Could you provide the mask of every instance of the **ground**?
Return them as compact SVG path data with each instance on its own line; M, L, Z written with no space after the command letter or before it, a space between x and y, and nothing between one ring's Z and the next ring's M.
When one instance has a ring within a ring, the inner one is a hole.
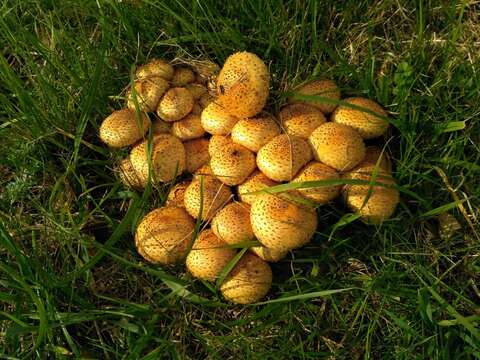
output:
M479 269L480 117L480 7L476 1L300 1L260 0L227 2L205 1L54 1L6 0L0 6L0 171L0 358L58 358L135 359L180 358L242 359L345 359L480 359ZM152 57L208 58L222 63L229 54L240 49L257 53L269 66L272 76L269 110L275 113L285 100L286 92L301 81L322 77L331 78L341 85L343 96L360 95L375 99L387 108L393 121L388 148L395 163L394 175L404 191L394 217L380 226L369 226L347 215L341 201L319 209L319 229L312 243L273 266L274 283L264 305L236 306L224 302L214 287L190 278L182 266L166 268L145 263L135 251L131 233L142 214L163 202L166 188L156 188L150 193L133 192L122 187L112 168L125 152L110 153L96 137L101 120L124 103L122 98L134 67Z

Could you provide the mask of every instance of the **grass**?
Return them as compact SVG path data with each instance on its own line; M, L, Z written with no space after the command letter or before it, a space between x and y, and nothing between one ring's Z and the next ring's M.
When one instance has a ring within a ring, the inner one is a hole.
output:
M30 1L6 0L0 6L0 150L0 358L74 358L117 359L198 358L225 359L313 358L480 359L480 285L479 240L480 150L479 5L474 1L291 1L269 0L229 2L201 1ZM207 57L222 63L231 52L245 49L256 53L268 63L273 77L269 109L277 111L291 86L315 77L331 77L341 84L343 95L361 95L376 99L391 112L394 123L388 148L395 162L395 176L405 191L395 217L378 227L364 225L338 202L319 210L319 230L313 242L273 266L274 285L263 305L235 306L223 302L214 286L191 279L182 266L167 269L144 263L136 252L131 235L140 216L164 200L164 187L138 194L123 188L111 169L124 152L109 153L97 139L100 120L122 105L122 96L134 65L153 57Z

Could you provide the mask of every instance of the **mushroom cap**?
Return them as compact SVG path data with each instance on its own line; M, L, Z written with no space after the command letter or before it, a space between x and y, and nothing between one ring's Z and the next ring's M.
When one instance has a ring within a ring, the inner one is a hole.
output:
M167 196L166 205L167 206L172 206L184 208L184 197L185 191L188 186L190 183L190 181L183 181L174 185L170 190Z
M120 162L118 166L118 171L119 177L123 184L128 187L135 188L141 188L145 186L144 182L143 182L141 177L136 173L134 168L131 162L129 156Z
M173 76L174 72L174 67L165 61L160 59L153 59L145 64L137 68L136 73L136 77L140 79L145 78L152 76L160 76L166 80L170 80Z
M248 304L256 302L264 297L268 292L272 283L272 272L269 264L255 255L249 253L245 253L228 275L220 287L222 294L226 299L234 303L241 304Z
M166 122L161 119L157 118L158 119L153 120L151 124L152 124L152 130L154 135L163 134L170 134L171 132L171 128L172 124L168 122Z
M237 52L228 57L217 79L217 92L219 95L217 99L218 103L228 109L231 114L240 118L251 117L257 114L264 108L269 92L269 71L265 64L257 55L247 52Z
M280 184L278 182L274 181L269 178L259 170L255 170L243 183L237 186L237 190L239 198L242 202L252 205L259 195L255 194L248 194L253 193L269 187L275 186Z
M219 151L225 146L232 143L231 139L229 136L219 135L214 135L210 138L209 145L209 149L208 149L210 156Z
M185 256L195 225L194 221L186 212L183 208L171 206L166 206L152 211L143 218L136 229L135 238L135 244L140 255L150 262L163 264L165 265L177 262Z
M368 197L370 189L369 183L364 185L346 185L343 190L343 195L348 207L352 210L360 214L362 219L369 223L378 224L391 217L394 213L400 197L398 189L391 187L385 187L377 185L372 185L370 197ZM345 174L345 178L350 179L354 179L370 181L376 165L365 164L365 166L359 167L349 173ZM396 181L385 171L379 169L377 174L376 183L394 186Z
M148 116L141 112L138 119L135 111L128 109L123 109L115 111L102 121L99 131L99 136L101 140L111 148L119 148L131 145L143 138L148 130L150 123Z
M175 87L169 89L164 95L161 99L158 105L157 109L157 113L160 118L166 121L177 121L183 118L190 113L193 108L194 102L193 96L188 89L179 87Z
M226 135L231 133L232 129L239 119L228 112L227 109L219 105L213 101L208 104L204 109L201 115L201 122L204 129L208 132L214 135Z
M171 81L172 86L177 87L182 87L195 81L195 73L190 68L182 66L179 66L174 68L174 73L172 78Z
M203 221L208 221L224 206L232 200L232 194L230 188L215 177L206 175L198 175L193 178L191 183L187 188L185 192L184 201L186 210L192 217L196 218L200 217ZM202 182L203 184L203 193L202 190ZM202 211L200 211L202 205Z
M340 179L340 174L334 169L326 165L316 161L312 161L303 168L293 180L293 182L299 182L316 181ZM321 204L326 204L340 195L341 185L336 185L334 186L324 186L306 189L299 189L298 191L305 197Z
M355 129L365 139L370 139L378 137L384 134L389 127L389 123L383 119L379 117L364 111L351 108L345 105L341 105L333 112L331 120L336 123L347 125ZM387 112L377 103L374 101L369 99L358 97L344 99L344 102L364 108L384 117L388 116Z
M312 147L315 159L339 171L347 171L352 169L362 161L365 156L365 146L363 140L356 130L346 125L330 122L323 124L313 131L309 138L310 143Z
M183 141L190 140L202 137L205 133L205 131L201 124L200 115L190 114L182 119L173 123L172 128L172 134L179 138L179 139Z
M340 100L340 90L336 84L331 80L317 80L308 83L304 85L297 89L296 88L296 92L305 95L314 96L314 95L335 100ZM302 103L313 106L317 108L325 114L330 114L337 106L336 104L330 103L323 100L295 100L291 97L289 100L290 103Z
M314 234L317 226L317 215L314 209L298 202L301 196L298 192L293 191L280 194L261 194L251 207L251 222L253 231L258 240L265 246L276 251L286 251L300 247L308 243Z
M152 146L151 159L153 179L158 182L166 182L172 180L174 177L179 175L184 171L186 159L184 146L178 138L169 134L158 134L152 140ZM148 154L148 142L146 140L134 146L130 154L130 159L133 166L143 183L147 184L148 178L148 171L149 167Z
M254 236L250 221L250 205L238 202L232 202L227 205L216 214L212 220L211 224L211 228L215 235L228 244L237 244L253 240Z
M286 134L281 134L274 138L260 149L257 155L257 166L266 176L273 180L281 182L284 181L291 181L301 168L312 159L312 153L308 142L304 139Z
M187 84L185 87L190 91L194 99L195 100L199 100L203 94L207 93L207 89L204 85L196 83L190 83L192 84Z
M134 82L134 87L136 94L136 100L139 110L147 112L155 111L161 98L169 87L168 81L159 76L150 76L150 77L138 80ZM136 107L134 95L131 89L127 92L127 106L129 109L136 110Z
M231 137L233 142L244 146L255 153L259 151L261 147L280 134L280 128L273 117L267 115L265 116L259 116L252 118L240 119L235 125L231 131Z
M300 104L293 104L287 105L281 109L279 116L282 126L286 133L292 135L307 139L316 128L326 122L326 119L323 113L318 109L309 105L298 103Z
M256 169L255 155L249 150L241 145L232 143L224 146L221 150L213 154L210 161L210 166L214 174L218 177L221 182L231 186L240 184Z
M264 246L258 246L254 247L251 247L250 250L252 252L263 260L265 261L272 262L277 262L285 257L288 253L288 251L277 250L268 248Z
M236 253L236 250L228 247L228 244L216 236L211 229L206 229L200 233L186 259L186 266L188 270L194 277L205 280L214 281L216 280L224 268L234 257Z
M193 173L203 166L209 163L210 157L208 150L209 146L209 140L204 138L196 139L184 142L183 144L185 148L186 156L186 171L189 173Z

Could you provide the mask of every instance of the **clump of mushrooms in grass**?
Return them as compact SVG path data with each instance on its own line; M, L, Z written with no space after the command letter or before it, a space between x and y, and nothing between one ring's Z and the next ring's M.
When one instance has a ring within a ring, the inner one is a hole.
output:
M104 119L99 129L99 138L113 151L129 147L129 155L119 160L116 167L120 181L127 187L140 190L150 185L166 184L169 188L164 205L149 211L136 225L135 246L145 261L164 266L185 262L188 273L194 278L216 283L225 300L240 304L256 303L269 293L273 276L269 262L280 262L291 252L309 243L318 230L318 210L339 199L367 224L381 224L393 215L400 198L398 188L392 174L392 163L376 139L384 136L389 127L388 114L376 101L361 97L351 97L341 100L341 89L331 79L316 79L294 88L293 94L275 115L265 110L270 88L269 67L256 55L249 52L237 52L228 57L222 68L210 61L183 61L170 63L160 59L154 59L137 68L134 80L126 93L125 108L114 111ZM239 253L237 248L248 248Z

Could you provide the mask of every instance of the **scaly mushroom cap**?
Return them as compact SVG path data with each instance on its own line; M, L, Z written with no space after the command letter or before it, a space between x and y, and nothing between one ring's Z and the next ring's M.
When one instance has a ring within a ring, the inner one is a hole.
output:
M221 181L226 184L231 186L240 184L256 169L255 156L249 149L237 144L232 143L222 147L222 150L213 154L210 161L210 165L213 172L219 179Z
M169 87L168 81L159 76L152 76L147 78L135 81L134 86L136 97L135 99L132 89L127 92L127 106L129 109L136 110L136 105L135 101L137 102L139 110L147 112L155 111L161 98Z
M168 122L166 122L158 118L152 121L152 130L154 135L163 134L170 134L171 132L171 128L172 124Z
M248 194L253 193L269 187L275 186L280 184L277 182L272 180L266 176L259 170L255 170L243 183L237 186L237 190L239 198L242 202L252 205L257 198L258 198L260 194Z
M296 90L296 92L303 95L314 96L319 96L330 99L335 100L340 100L340 90L334 82L330 80L319 80L310 82ZM313 106L317 108L325 114L330 114L337 106L336 104L330 103L323 100L296 100L290 97L289 102L292 103L302 103Z
M264 63L257 55L247 52L237 52L228 57L217 79L217 92L219 96L216 101L222 106L228 109L231 114L240 118L252 117L257 114L264 108L269 92L269 73L268 69Z
M340 174L334 169L317 161L312 161L305 166L293 180L293 182L299 182L316 181L340 179ZM321 204L325 204L337 197L340 193L341 185L336 185L334 186L324 186L307 189L299 189L299 192L305 197Z
M113 148L119 148L131 145L143 138L148 130L150 123L148 116L144 113L140 113L140 118L137 118L137 115L135 111L128 109L116 110L110 115L104 119L100 127L99 136L104 143Z
M341 105L333 112L331 120L334 122L350 126L359 132L363 139L370 139L378 137L384 134L388 128L389 123L383 119L368 112L351 108L345 105ZM384 117L388 116L387 112L377 103L374 101L369 99L358 97L354 97L343 100L347 103L358 106Z
M309 242L313 235L317 226L317 215L314 209L300 203L301 196L298 192L293 191L280 194L261 194L251 207L251 222L253 231L258 240L265 246L273 250L280 251L286 251L300 247Z
M174 71L173 78L172 76L171 82L172 86L177 87L183 87L195 81L195 74L190 68L181 66L175 68Z
M176 176L180 175L185 170L185 150L184 146L179 139L174 136L167 134L158 134L152 140L152 145L151 160L153 179L157 182L166 182L171 180ZM135 170L144 184L148 182L148 171L149 167L148 154L148 141L145 140L133 148L130 154L130 160Z
M195 225L194 221L186 212L183 208L167 206L153 210L142 219L136 230L135 237L135 245L140 255L148 261L165 265L177 262L185 256Z
M201 124L200 116L198 115L190 114L182 119L173 123L172 128L172 134L176 136L183 141L190 140L202 137L205 133L205 131Z
M267 294L272 284L272 272L268 263L253 254L245 253L225 279L220 288L223 296L228 300L234 303L241 304L248 304L257 302Z
M185 191L188 186L190 183L190 181L183 181L179 183L178 183L171 188L168 194L166 202L166 206L172 206L184 208L184 197Z
M363 140L356 130L346 125L331 122L327 122L313 131L309 138L315 159L339 171L347 171L353 168L361 162L365 156L365 146Z
M262 259L263 260L270 262L277 262L285 257L288 253L288 251L284 251L271 249L264 246L258 246L254 247L251 247L250 250L252 252Z
M343 192L344 198L349 208L361 215L362 219L370 223L378 224L391 217L393 214L399 201L399 192L396 188L373 185L371 188L372 191L369 198L368 195L370 188L369 184L363 185L345 185ZM345 178L371 181L375 166L367 164L365 166L357 168L349 173L345 174ZM377 175L375 183L386 184L384 185L395 186L395 180L386 172L379 169Z
M195 218L200 217L203 221L208 221L224 206L232 200L232 194L230 188L221 182L216 177L205 175L198 175L193 178L191 184L186 188L184 200L186 209L189 214ZM199 212L202 205L202 213Z
M157 113L160 118L166 121L177 121L183 118L190 113L192 109L194 104L194 100L192 95L189 90L184 88L176 87L177 88L172 88L167 91L160 101L157 108Z
M185 86L191 93L194 99L195 100L199 100L203 94L207 93L207 88L203 85L196 83L191 83L193 84L188 84Z
M231 139L229 136L219 135L213 135L210 139L209 145L209 149L208 149L210 156L219 151L225 146L232 143Z
M209 140L202 138L191 140L183 143L186 153L186 171L189 173L194 173L196 170L209 163L210 157L208 150L209 146Z
M186 266L188 270L194 277L205 280L214 281L216 280L224 268L234 257L236 253L235 249L229 248L227 243L226 243L215 235L211 229L206 229L200 233L186 259Z
M242 119L236 123L232 130L231 137L233 142L244 146L255 153L259 151L261 147L280 134L280 128L273 117L267 115L265 116L260 116L253 118Z
M286 133L292 135L307 139L314 130L327 121L323 113L318 109L312 106L304 104L291 104L282 108L279 114L281 124Z
M211 228L217 237L218 237L228 244L238 244L253 240L254 236L250 221L250 205L246 204L246 203L232 202L219 211L212 220L211 224Z
M312 159L312 153L309 145L307 141L299 137L293 136L286 134L281 134L274 138L259 150L257 157L257 166L266 176L273 180L281 182L284 181L291 181L301 168Z
M167 80L171 80L173 76L174 72L173 66L163 60L159 59L154 59L149 62L139 67L136 71L136 77L140 79L146 78L152 76L159 76Z
M390 160L386 152L384 150L383 155L381 149L375 146L367 146L366 149L366 153L364 158L359 167L367 164L376 165L379 158L381 158L379 164L380 168L388 173L392 173L392 165Z
M210 102L203 111L201 115L201 122L204 129L208 132L214 135L226 135L230 133L232 129L239 119L228 112L227 109L219 105L215 102Z
M141 188L145 186L141 178L135 171L129 157L127 157L121 161L118 167L118 171L119 177L123 184L128 187L137 188Z

